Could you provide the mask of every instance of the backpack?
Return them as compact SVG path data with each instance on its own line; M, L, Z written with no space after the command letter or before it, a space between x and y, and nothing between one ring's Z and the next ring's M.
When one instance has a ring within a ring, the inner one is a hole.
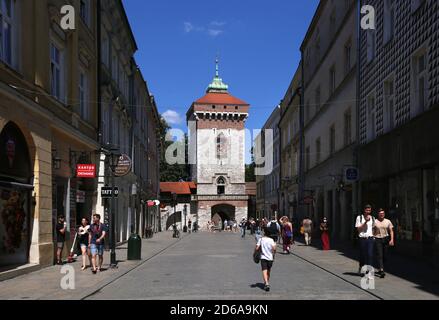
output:
M275 221L271 222L269 227L270 235L273 236L277 236L279 232L277 226L277 222L273 222Z

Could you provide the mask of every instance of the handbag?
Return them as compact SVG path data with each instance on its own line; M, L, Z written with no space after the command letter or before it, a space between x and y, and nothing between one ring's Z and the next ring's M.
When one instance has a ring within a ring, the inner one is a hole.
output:
M261 246L257 251L256 249L253 255L253 259L256 264L259 264L261 259L261 253L262 255Z

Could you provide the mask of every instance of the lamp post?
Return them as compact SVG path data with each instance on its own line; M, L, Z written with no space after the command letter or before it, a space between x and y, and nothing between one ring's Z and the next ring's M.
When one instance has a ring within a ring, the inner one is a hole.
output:
M117 263L115 247L116 245L116 238L115 217L115 213L116 209L115 204L115 180L114 178L115 174L115 170L118 164L119 155L115 152L119 149L109 148L106 153L106 157L108 158L110 171L111 182L112 194L111 192L110 217L109 221L110 227L110 268L117 268Z
M184 223L184 227L183 232L186 233L187 231L187 225L186 221L187 213L187 204L185 204L184 207L183 212L185 221Z
M172 204L174 208L174 228L173 226L174 234L174 238L176 235L176 208L177 194L173 192L172 195Z

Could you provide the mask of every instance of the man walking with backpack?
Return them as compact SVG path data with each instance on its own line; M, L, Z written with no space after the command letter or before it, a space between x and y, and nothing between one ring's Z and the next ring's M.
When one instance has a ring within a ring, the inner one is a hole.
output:
M360 256L359 263L359 274L363 276L362 271L363 266L371 266L371 268L373 264L374 242L373 229L375 225L375 218L371 216L372 208L370 205L366 205L364 209L364 213L357 217L355 226L357 229L359 237Z
M276 216L273 216L272 219L267 225L268 231L269 229L270 236L274 241L276 244L278 241L281 228L279 224L276 219Z

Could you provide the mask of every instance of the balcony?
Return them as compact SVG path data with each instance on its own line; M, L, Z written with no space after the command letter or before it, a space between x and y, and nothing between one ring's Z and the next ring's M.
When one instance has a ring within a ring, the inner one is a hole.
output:
M191 201L248 201L250 198L246 195L191 195Z

